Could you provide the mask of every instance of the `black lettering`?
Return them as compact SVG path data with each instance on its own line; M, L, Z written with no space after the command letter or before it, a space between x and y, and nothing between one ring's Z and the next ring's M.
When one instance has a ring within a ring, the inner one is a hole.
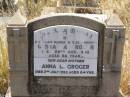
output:
M70 69L89 69L89 65L67 65L67 68Z
M54 64L44 64L43 63L42 68L56 68L56 65Z
M67 44L66 46L65 44L63 49L67 49Z
M82 49L83 48L82 45L75 45L75 49Z
M90 45L90 49L93 50L94 50L94 45Z
M75 29L73 27L71 30L70 28L70 33L74 34L75 33Z

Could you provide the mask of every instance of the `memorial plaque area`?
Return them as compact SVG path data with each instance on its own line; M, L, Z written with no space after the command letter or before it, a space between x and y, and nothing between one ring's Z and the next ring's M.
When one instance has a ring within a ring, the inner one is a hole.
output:
M58 26L53 26L45 28L44 28L34 31L34 76L86 76L97 76L97 67L98 47L98 32L82 27L70 25L56 25Z
M28 81L29 85L29 91L31 95L37 95L51 97L74 97L89 96L93 96L97 93L100 86L100 84L102 73L102 62L103 62L102 58L103 54L102 55L103 47L103 36L101 33L103 34L104 26L104 25L100 23L81 16L77 16L57 15L58 16L54 16L48 17L34 21L30 22L28 25L28 29L29 35L28 33L29 45L29 77Z

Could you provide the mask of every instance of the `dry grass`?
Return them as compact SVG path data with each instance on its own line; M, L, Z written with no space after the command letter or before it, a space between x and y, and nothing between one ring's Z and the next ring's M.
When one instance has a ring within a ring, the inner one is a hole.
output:
M0 0L0 16L12 16L16 10L16 7L14 3L14 0Z
M0 94L4 94L7 90L8 86L8 79L9 75L8 70L8 57L7 44L5 27L6 27L5 24L4 25L1 21L0 28Z
M56 7L57 2L55 1L57 0L37 0L37 2L32 2L32 0L19 0L18 5L19 8L22 14L23 14L29 19L30 19L40 16L42 11L44 10L44 7Z
M24 16L26 16L29 20L39 16L43 13L42 12L46 10L45 7L55 7L64 6L64 3L66 3L66 1L68 1L67 3L70 3L69 7L70 6L71 6L75 8L77 3L79 7L80 6L84 6L85 7L86 5L90 6L88 5L92 6L91 5L95 6L94 5L96 6L97 2L96 4L96 0L92 0L93 1L89 0L68 0L64 1L66 0L33 0L35 1L29 0L19 0L18 4L18 8L19 8L22 14L24 14ZM63 2L63 6L62 4ZM98 1L100 0L97 0Z
M100 5L102 9L106 10L110 10L110 9L114 12L112 13L117 13L119 15L126 27L126 40L125 42L124 51L122 65L121 77L120 88L123 94L127 94L130 93L130 1L128 0L101 0L101 1Z

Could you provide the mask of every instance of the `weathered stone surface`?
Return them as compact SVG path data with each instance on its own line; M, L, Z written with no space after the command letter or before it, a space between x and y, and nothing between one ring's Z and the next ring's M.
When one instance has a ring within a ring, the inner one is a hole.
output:
M104 45L104 67L106 71L112 70L113 71L121 71L122 58L123 54L125 38L125 28L122 22L120 21L118 16L114 14L114 16L113 14L107 23L106 21L106 27L107 29L105 31L105 37L103 38L105 38L104 42L105 40Z
M15 15L12 17L8 23L9 26L22 26L26 25L27 19L21 15L21 14L18 10Z
M81 2L80 0L79 1L75 0L70 0L72 1L68 0L59 0L58 4L59 3L58 5L63 6L76 6L74 5L78 6L82 6L93 7L97 7L98 5L99 0L85 0Z
M7 36L8 45L9 51L8 49L9 53L9 60L10 66L12 70L18 70L16 69L21 70L19 69L24 70L28 70L27 66L28 62L28 43L27 36L28 38L26 25L24 26L16 26L18 25L10 26L8 24L7 30L7 34L8 38Z
M12 96L28 96L29 95L28 92L28 71L10 71L10 79L11 93Z

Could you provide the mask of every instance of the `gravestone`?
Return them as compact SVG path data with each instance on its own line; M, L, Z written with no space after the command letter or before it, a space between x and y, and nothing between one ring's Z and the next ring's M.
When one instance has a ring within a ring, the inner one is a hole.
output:
M55 96L69 96L67 97L74 96L74 97L81 96L89 96L96 95L96 93L99 88L100 84L103 60L103 49L104 25L100 23L90 19L76 15L61 15L57 16L54 16L41 19L37 20L39 21L34 21L28 24L29 34L28 39L29 37L29 73L29 81L30 79L29 85L30 89L29 89L31 94L43 95L52 97Z
M70 0L72 1L68 0L57 0L57 5L64 6L74 6L78 7L76 6L80 7L82 6L89 7L98 7L99 0L82 0L84 1L76 0Z
M123 48L124 42L124 27L118 16L113 15L106 23L107 17L104 15L99 15L77 14L59 14L41 17L28 22L21 15L17 13L10 22L7 27L7 31L9 48L10 70L10 78L11 92L14 97L20 96L47 97L121 97L118 92L119 86L120 72L121 64L121 60L116 59L122 59ZM112 55L112 60L109 64L109 59ZM116 53L112 54L115 50L116 48ZM110 55L109 56L109 51L111 51ZM17 22L13 21L17 19ZM114 44L114 46L111 45Z

